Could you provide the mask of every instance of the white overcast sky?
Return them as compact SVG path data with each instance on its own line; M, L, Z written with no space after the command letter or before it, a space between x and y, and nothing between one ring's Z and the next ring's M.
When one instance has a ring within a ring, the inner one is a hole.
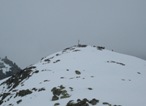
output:
M82 44L95 45L100 45L104 46L108 49L113 49L118 52L135 56L146 60L146 0L0 0L0 57L6 56L16 62L19 66L23 68L38 61L43 57L53 53L61 50L67 47L77 44L77 41L80 40Z

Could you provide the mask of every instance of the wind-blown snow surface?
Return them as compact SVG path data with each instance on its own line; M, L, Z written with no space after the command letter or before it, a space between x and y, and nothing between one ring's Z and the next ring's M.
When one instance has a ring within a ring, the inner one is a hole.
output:
M59 106L65 106L71 100L77 101L77 99L82 99L86 98L91 101L94 97L100 101L95 105L100 106L110 106L110 104L113 106L119 105L124 106L146 106L146 61L138 58L126 55L121 54L111 51L93 46L82 47L78 46L72 46L74 47L67 48L62 51L58 52L54 54L44 58L39 62L27 68L25 71L29 69L32 70L29 74L30 76L23 79L18 83L14 88L13 83L6 83L7 79L2 81L1 82L0 90L2 91L1 95L7 93L8 95L6 97L0 96L0 100L2 101L1 106L41 106L39 105L46 106L54 106L55 103L59 103ZM51 90L54 87L61 88L58 86L63 86L67 92L68 96L62 99L60 96L58 100L52 101L53 94ZM20 91L29 89L32 92L24 96L19 95ZM108 104L104 103L107 102ZM88 105L92 106L91 104ZM13 82L15 81L10 81Z

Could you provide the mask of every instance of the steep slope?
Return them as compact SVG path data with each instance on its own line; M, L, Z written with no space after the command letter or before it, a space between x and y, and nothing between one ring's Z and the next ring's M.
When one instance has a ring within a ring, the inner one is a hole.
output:
M145 93L146 88L145 83L146 77L146 61L142 60L138 58L117 53L112 51L106 50L102 47L90 46L83 45L74 46L69 48L64 49L64 50L43 58L38 63L28 67L21 72L10 78L1 81L0 89L2 92L0 96L0 102L1 106L39 106L40 104L44 106L91 106L95 105L100 106L146 106L146 91Z
M2 59L0 57L0 80L10 76L20 71L21 69L12 61L6 57Z

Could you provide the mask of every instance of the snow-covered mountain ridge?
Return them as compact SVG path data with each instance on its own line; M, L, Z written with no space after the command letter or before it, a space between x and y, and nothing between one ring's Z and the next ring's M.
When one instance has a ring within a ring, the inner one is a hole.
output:
M0 102L1 106L39 106L40 104L44 106L105 106L138 106L138 105L142 106L146 105L146 91L145 93L146 88L145 84L146 76L146 61L138 58L118 53L104 49L104 47L94 46L78 45L68 48L64 49L64 50L43 58L37 63L28 67L21 72L5 80L1 81L0 88L2 92L0 95Z
M3 58L0 58L0 80L10 76L20 71L21 69L15 64L17 63L15 63L6 57L5 58L1 59Z

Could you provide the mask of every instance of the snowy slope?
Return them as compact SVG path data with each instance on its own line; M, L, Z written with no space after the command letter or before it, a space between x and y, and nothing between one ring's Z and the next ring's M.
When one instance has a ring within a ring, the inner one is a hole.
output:
M146 106L146 82L145 84L146 78L146 61L142 60L138 58L126 55L121 54L111 51L105 49L101 47L91 46L79 45L68 48L64 49L64 50L43 58L37 63L24 69L24 71L8 79L1 81L0 89L2 92L0 96L0 102L1 106L40 106L40 104L44 106L90 106L94 105L101 106Z

